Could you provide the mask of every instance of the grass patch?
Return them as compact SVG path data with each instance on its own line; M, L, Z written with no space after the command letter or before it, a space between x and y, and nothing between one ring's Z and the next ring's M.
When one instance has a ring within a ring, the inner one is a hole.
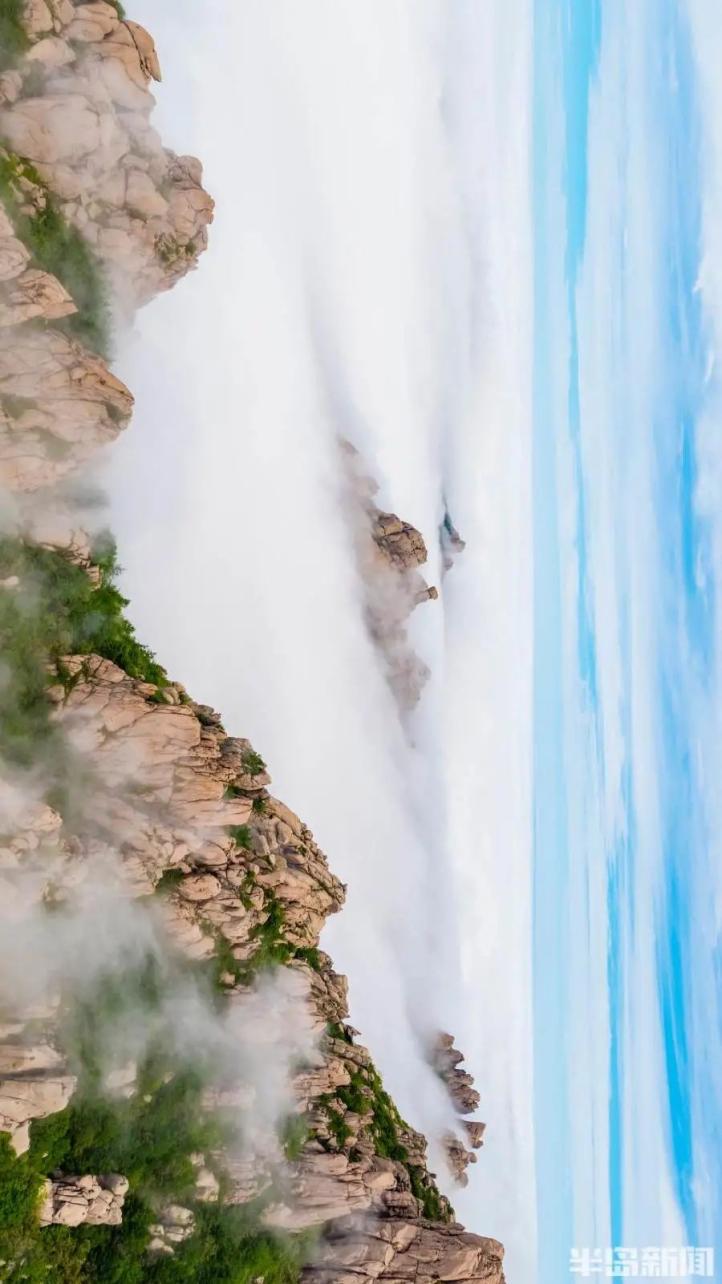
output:
M242 826L233 826L229 827L228 832L230 836L239 847L245 850L251 850L252 842L252 834L249 826L244 825Z
M69 292L79 310L77 314L54 321L54 326L85 344L93 351L107 357L110 352L110 319L107 286L103 268L81 233L66 221L57 202L32 166L14 154L0 157L0 198L12 221L17 235L30 251L34 265L56 276ZM43 191L43 207L30 215L23 210L25 198L18 183L24 177Z
M228 983L223 979L225 975L233 976L233 984L250 985L259 973L288 963L295 956L295 949L284 939L284 910L280 901L271 893L266 894L267 919L251 931L250 938L256 949L249 959L240 960L235 957L230 944L220 931L206 924L206 929L214 935L216 946L214 956L211 962L211 976L215 988L223 992L228 988ZM242 890L240 899L244 900L244 894Z
M363 1071L354 1069L351 1073L349 1084L340 1087L336 1092L337 1098L343 1102L347 1109L356 1114L362 1115L368 1113L371 1105L366 1078Z
M384 1089L379 1075L373 1068L356 1069L351 1072L349 1084L338 1088L334 1095L351 1113L363 1116L371 1112L372 1117L369 1128L377 1155L402 1163L408 1172L412 1192L421 1204L423 1216L432 1221L447 1222L453 1219L453 1211L442 1197L431 1176L423 1167L409 1163L408 1151L401 1139L403 1132L408 1129L392 1100ZM331 1132L341 1149L351 1134L342 1116L327 1101L323 1101ZM334 1038L345 1037L341 1027L330 1026L326 1029Z
M291 1115L286 1119L283 1129L281 1138L286 1158L289 1162L298 1161L309 1137L309 1128L306 1119L299 1115Z
M352 1135L352 1131L345 1121L344 1115L331 1106L327 1105L324 1108L330 1132L333 1136L339 1150L343 1150L346 1143Z
M422 1205L422 1215L430 1221L448 1221L449 1217L439 1191L433 1183L429 1184L429 1177L425 1170L417 1166L409 1165L408 1169L412 1192Z
M344 1026L338 1022L333 1023L329 1022L326 1027L326 1033L327 1037L344 1042L350 1045L353 1045L353 1039Z
M29 47L30 42L22 22L24 7L23 0L0 0L0 73L12 67L26 51Z
M405 1126L393 1101L383 1088L380 1078L375 1071L369 1071L369 1083L372 1093L373 1122L371 1126L377 1153L382 1156L404 1163L408 1161L408 1152L400 1139L400 1132Z

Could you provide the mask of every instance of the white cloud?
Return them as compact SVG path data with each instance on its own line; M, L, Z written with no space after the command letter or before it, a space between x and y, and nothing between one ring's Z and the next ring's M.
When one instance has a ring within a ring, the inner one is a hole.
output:
M197 276L142 315L122 368L139 399L135 425L118 448L113 466L114 515L138 628L194 693L222 708L229 730L252 736L272 766L276 790L310 822L350 890L348 910L326 937L339 965L351 974L353 1012L403 1109L420 1125L436 1127L444 1109L415 1049L419 1027L440 1023L458 1032L479 1080L490 1136L463 1208L473 1227L508 1240L512 1275L531 1277L534 1248L529 969L530 571L529 484L529 3L449 6L391 0L381 8L327 0L206 6L201 26L191 5L145 0L135 12L155 33L168 78L160 93L160 122L171 142L204 157L207 183L220 202L210 249ZM361 447L382 486L381 499L421 527L433 547L444 488L470 548L448 582L443 603L414 622L419 644L436 668L412 751L403 738L363 629L346 525L338 504L335 435L341 430Z

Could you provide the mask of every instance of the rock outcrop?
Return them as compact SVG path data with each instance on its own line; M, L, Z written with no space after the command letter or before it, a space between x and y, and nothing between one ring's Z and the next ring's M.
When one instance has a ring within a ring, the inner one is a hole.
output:
M468 1183L467 1167L477 1161L476 1151L482 1147L486 1128L485 1122L473 1121L463 1117L476 1113L480 1104L480 1096L474 1085L474 1078L469 1072L461 1068L465 1056L455 1047L453 1036L442 1031L431 1051L430 1060L432 1067L445 1084L452 1104L461 1121L461 1126L468 1144L464 1145L457 1136L450 1134L445 1138L446 1150L451 1170L458 1185L465 1187Z
M358 452L346 439L341 439L340 446L345 467L352 506L356 511L355 533L358 569L364 589L366 618L369 631L384 661L387 680L402 714L408 713L418 702L429 675L428 667L414 651L408 635L408 620L415 608L424 602L438 600L438 589L428 585L419 569L428 561L428 551L421 532L395 514L382 511L375 502L378 486L365 469Z
M129 1186L128 1179L118 1173L98 1177L90 1175L78 1177L57 1177L45 1182L39 1216L41 1226L57 1225L73 1228L83 1225L94 1226L117 1226L121 1224L124 1202Z
M172 1255L177 1247L191 1237L195 1228L195 1217L192 1209L176 1204L168 1204L160 1210L158 1221L151 1226L151 1238L148 1251L152 1254Z
M111 443L129 422L134 400L125 386L111 374L104 360L86 350L80 343L53 329L31 330L23 327L19 335L12 334L12 341L0 345L0 485L11 491L26 492L53 485L93 457L100 447Z
M347 983L318 944L326 918L342 908L345 892L307 826L269 791L270 775L249 741L227 734L216 711L194 700L145 656L142 665L122 659L129 635L121 630L108 654L69 651L61 632L45 658L50 686L33 691L33 715L42 703L44 752L0 781L0 911L7 927L74 910L103 885L136 914L146 948L164 961L148 982L155 1001L164 974L191 985L194 1003L212 992L212 1015L263 1058L264 1078L282 1077L291 1136L281 1139L273 1120L258 1121L262 1088L239 1056L209 1062L198 1114L222 1121L193 1152L178 1198L152 1197L146 1252L182 1252L208 1205L250 1209L262 1204L260 1229L321 1232L315 1259L302 1273L307 1284L371 1280L503 1282L501 1247L459 1228L427 1165L426 1140L401 1118L347 1020ZM69 565L106 605L113 587L60 484L118 436L131 418L133 395L111 372L101 343L106 302L116 321L180 279L203 251L214 204L201 185L200 164L165 150L149 121L160 67L151 36L105 0L26 0L24 22L28 48L16 67L0 75L0 336L0 487L13 495L14 537L57 558L58 580ZM0 1128L33 1163L32 1123L59 1113L92 1088L92 1099L137 1112L173 1082L173 1070L157 1074L149 1088L138 1049L122 1045L89 1066L75 1025L73 986L62 973L58 991L34 1006L6 1000L0 1016ZM426 671L409 646L406 624L413 607L437 595L419 573L428 553L419 531L375 505L371 483L359 484L359 561L367 592L367 618L402 709L417 700ZM46 1166L38 1219L42 1227L121 1226L129 1180L121 1173L90 1175L65 1163L56 1173ZM460 1111L471 1093L450 1042L438 1066ZM38 584L24 572L0 579L0 611L11 598L32 603ZM54 263L37 233L38 219L58 237ZM263 980L274 984L274 1021L263 1006ZM79 280L66 272L68 244L83 266ZM51 747L53 793L41 785ZM228 1127L229 1118L256 1123L246 1134ZM293 1055L277 1067L279 1045L291 1042ZM469 1139L481 1142L481 1125L469 1123ZM93 630L93 601L83 624Z
M161 75L153 40L139 24L121 18L116 7L101 0L91 3L33 4L30 25L31 49L10 81L5 77L4 105L0 107L0 136L7 151L30 163L35 174L17 176L24 201L36 206L49 188L69 223L77 228L103 261L113 286L113 298L129 310L175 284L195 263L207 244L207 227L213 216L213 202L201 186L201 166L193 157L177 156L163 147L149 120L155 101L147 86Z
M469 1284L501 1284L503 1280L503 1247L497 1241L472 1235L457 1225L441 1226L418 1220L410 1221L400 1218L365 1223L351 1220L336 1225L325 1241L314 1265L303 1272L303 1284L361 1284L366 1280L386 1280L395 1284L431 1284L435 1281L465 1281Z

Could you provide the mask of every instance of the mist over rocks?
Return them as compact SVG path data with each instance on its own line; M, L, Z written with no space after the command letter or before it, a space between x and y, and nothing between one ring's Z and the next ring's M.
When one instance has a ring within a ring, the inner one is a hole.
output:
M220 713L192 698L138 642L123 616L113 560L84 529L82 512L62 485L129 424L134 398L109 369L110 327L186 274L204 249L214 203L202 187L200 162L166 151L152 127L149 82L161 78L153 39L115 4L30 0L17 6L25 51L0 77L0 461L4 521L0 552L0 640L2 647L0 825L0 1131L8 1135L1 1177L26 1191L2 1251L12 1270L27 1261L57 1270L55 1228L73 1230L76 1279L102 1279L102 1251L140 1254L148 1280L163 1258L182 1264L213 1243L257 1255L277 1280L503 1281L501 1245L463 1231L428 1165L427 1140L402 1118L348 1020L347 984L319 943L326 919L343 907L345 891L307 825L270 792L271 776L253 744L225 732ZM425 670L408 646L405 623L414 607L437 596L420 573L428 552L416 528L374 505L372 483L359 491L368 628L387 659L388 679L404 712L419 699ZM458 1111L471 1100L448 1056L440 1071ZM470 1158L459 1138L441 1138L459 1181ZM320 1234L311 1259L300 1231ZM138 1242L129 1217L129 1207L145 1228ZM91 1227L109 1232L109 1240L88 1239ZM468 1136L480 1143L480 1125L469 1124Z
M418 605L438 600L438 589L428 585L419 569L428 561L428 551L422 534L408 522L391 513L382 511L375 502L378 486L366 467L358 450L344 437L339 442L344 470L347 478L358 567L365 594L365 615L369 632L383 659L387 680L402 717L408 715L418 703L430 674L428 667L414 651L408 633L408 618Z
M441 1031L429 1055L430 1064L445 1085L456 1112L462 1120L463 1140L451 1133L445 1139L447 1157L457 1185L464 1187L469 1183L467 1168L478 1161L475 1152L483 1146L486 1124L480 1121L472 1121L463 1117L476 1113L481 1103L480 1093L474 1088L474 1078L468 1071L460 1068L465 1059L463 1053L455 1047L453 1035Z

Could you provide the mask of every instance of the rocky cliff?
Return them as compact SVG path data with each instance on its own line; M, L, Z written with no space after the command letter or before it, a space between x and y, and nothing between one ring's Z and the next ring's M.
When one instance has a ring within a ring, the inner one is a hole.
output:
M356 1281L503 1281L501 1245L461 1229L427 1165L425 1139L401 1118L347 1017L347 987L318 943L327 916L341 909L345 892L306 825L272 794L266 765L249 741L227 734L216 711L194 700L138 641L123 614L112 543L85 534L77 482L84 464L127 425L133 396L109 370L110 334L133 310L196 266L214 210L197 161L165 150L150 123L159 64L152 38L114 3L55 0L0 0L0 513L0 898L4 928L0 953L0 1278L40 1280ZM426 555L420 535L397 518L368 507L374 549L399 594L398 621L415 601L432 594L417 572ZM456 1101L459 1071L452 1044L442 1039L433 1056ZM476 1108L467 1093L458 1109Z

